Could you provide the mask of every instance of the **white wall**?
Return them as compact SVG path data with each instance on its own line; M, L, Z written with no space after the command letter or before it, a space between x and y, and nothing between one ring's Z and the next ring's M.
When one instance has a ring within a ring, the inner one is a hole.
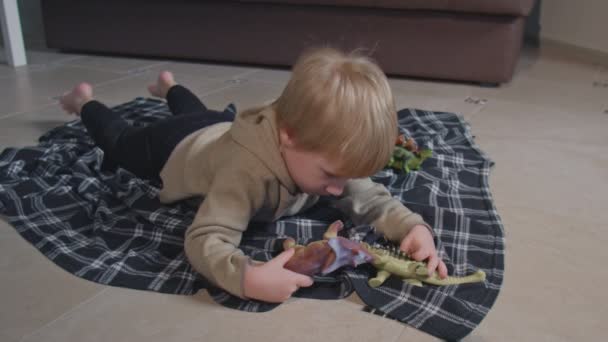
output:
M608 0L542 0L541 5L541 29L540 34L541 38L545 38L584 48L596 50L604 53L608 53Z

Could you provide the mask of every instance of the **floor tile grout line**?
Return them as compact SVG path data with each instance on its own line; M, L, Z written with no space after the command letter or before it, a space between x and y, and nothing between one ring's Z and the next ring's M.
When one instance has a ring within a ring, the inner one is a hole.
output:
M232 77L232 79L237 79L241 77L244 77L250 74L253 74L262 71L262 69L255 69L255 68L251 70L244 71L241 73L237 74Z
M396 342L400 341L402 336L404 336L406 333L408 329L413 329L417 330L417 329L406 323L402 323L403 325L402 329L399 333L398 336L391 342ZM420 333L425 334L427 334L428 333L422 332Z
M131 74L125 74L121 77L105 81L98 83L93 83L91 84L94 88L93 90L95 91L95 87L102 87L113 84L114 83L123 81L131 79L141 75L142 73L135 73Z
M471 115L467 117L463 115L463 119L470 125L472 125L471 121L487 108L487 103L485 104L472 113L471 114ZM471 129L473 129L472 127Z
M268 80L254 79L250 79L253 81L261 83L276 85L284 85L289 81L274 81Z
M82 69L101 72L113 73L119 75L130 75L128 71L120 71L112 70L108 68L96 67L85 66L76 64L68 64L62 66L69 67L78 69Z
M229 82L232 80L239 79L242 77L259 72L264 71L260 69L255 69L253 70L245 71L245 72L235 75L228 79L224 78L217 78L207 77L207 78L220 81ZM215 94L227 89L234 88L240 86L241 84L235 83L227 86L205 92L200 94L199 97L203 97ZM256 82L269 83L276 84L279 82L274 82L258 80L253 80Z
M135 75L143 73L148 71L153 68L167 64L171 63L171 61L163 61L161 62L157 62L153 63L140 67L129 68L125 70L113 70L110 68L97 67L93 66L89 66L81 64L65 64L61 66L63 66L96 71L109 72L121 75ZM140 60L143 62L146 60Z
M240 78L248 75L252 73L258 72L260 70L254 69L254 70L250 70L246 71L227 77L215 77L203 75L201 76L209 80L226 82L242 79ZM176 72L176 74L184 74L181 72ZM201 64L204 65L206 64Z
M158 66L166 65L172 63L172 61L168 60L164 61L158 61L155 63L150 64L146 66L139 68L135 68L136 72L137 70L141 70L150 71L148 70Z
M13 112L2 115L0 115L0 120L11 118L17 116L21 114L24 114L29 112L41 110L52 106L58 105L58 102L55 102L52 101L45 103L30 109L21 111Z
M79 55L66 57L68 56L66 55L65 59L62 59L55 61L47 63L43 63L40 65L59 66L66 65L73 62L86 57L87 56Z
M200 94L198 97L201 98L218 93L225 90L238 87L241 84L229 84L229 85L205 92L201 93Z
M34 335L40 331L52 325L56 322L67 316L71 313L77 310L83 306L91 302L96 298L107 291L109 287L104 285L104 288L92 296L75 305L75 306L69 309L65 312L61 314L47 323L31 332L22 336L20 342L24 341L28 338Z

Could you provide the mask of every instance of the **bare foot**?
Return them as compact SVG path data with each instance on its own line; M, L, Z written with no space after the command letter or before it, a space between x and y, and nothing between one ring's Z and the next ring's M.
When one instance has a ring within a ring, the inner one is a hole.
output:
M74 87L71 91L64 93L61 97L59 101L63 109L69 114L74 114L79 116L82 108L85 104L93 99L92 86L88 83L83 82Z
M162 98L166 98L167 93L171 87L177 84L174 79L174 77L172 73L168 71L162 71L159 75L156 84L148 85L148 89L151 95Z

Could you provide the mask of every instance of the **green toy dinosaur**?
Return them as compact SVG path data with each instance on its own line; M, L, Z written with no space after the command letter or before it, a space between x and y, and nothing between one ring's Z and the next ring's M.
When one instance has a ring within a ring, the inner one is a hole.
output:
M429 149L423 149L418 153L411 152L404 148L399 146L396 146L387 166L396 170L401 171L407 173L413 170L418 170L424 160L432 156L432 151Z
M470 275L462 277L457 277L449 276L442 280L435 271L429 276L426 263L413 260L409 258L402 252L395 249L389 249L381 247L374 247L364 243L363 244L366 250L373 256L372 265L379 270L375 278L371 278L367 283L372 287L377 287L383 284L390 275L398 276L411 285L420 286L424 283L442 286L468 283L481 282L485 281L486 275L481 269Z
M413 170L418 170L423 162L423 161L432 156L432 150L426 148L421 150L412 138L405 138L404 135L399 135L395 143L395 147L392 155L387 165L390 168L407 173Z

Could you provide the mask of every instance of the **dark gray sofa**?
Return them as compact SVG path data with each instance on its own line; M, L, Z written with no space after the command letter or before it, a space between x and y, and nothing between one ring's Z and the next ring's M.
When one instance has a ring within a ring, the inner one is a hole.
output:
M197 59L211 61L290 66L302 50L312 45L328 45L345 49L363 48L369 51L388 74L429 78L490 83L502 83L510 80L521 49L525 17L531 9L535 0L363 0L359 1L327 0L208 1L200 0L42 0L43 17L48 47L69 50L113 54Z

